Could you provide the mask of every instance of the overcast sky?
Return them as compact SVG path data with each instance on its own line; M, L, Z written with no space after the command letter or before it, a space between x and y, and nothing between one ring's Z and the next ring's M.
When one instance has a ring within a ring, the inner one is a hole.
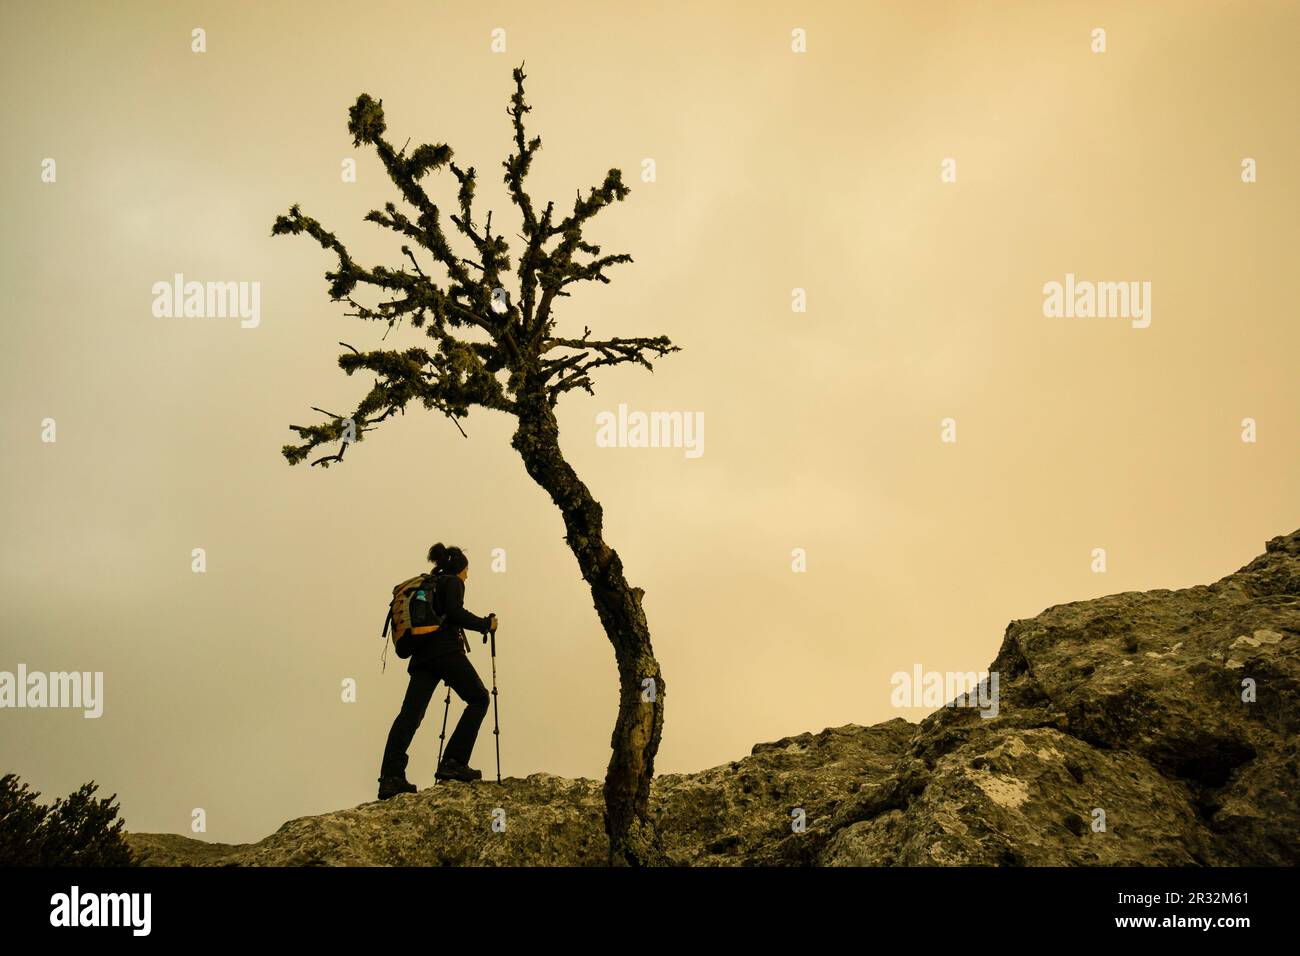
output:
M370 435L337 468L288 467L279 450L320 408L352 408L369 384L337 369L338 342L378 349L384 329L346 316L325 294L330 257L306 238L270 238L272 220L296 201L370 263L403 264L396 244L361 217L397 197L372 152L351 147L346 111L362 91L382 99L393 143L447 142L481 173L480 202L517 233L498 165L510 149L510 68L527 60L530 129L543 136L530 187L563 207L617 165L633 192L598 218L589 238L636 259L561 303L562 331L669 336L683 348L655 370L616 368L559 407L564 451L605 509L607 538L640 588L668 689L660 772L695 771L747 755L753 743L836 725L925 716L890 704L892 673L986 669L1010 620L1104 593L1206 584L1248 562L1271 536L1300 527L1300 384L1294 286L1300 145L1294 3L1110 4L659 4L469 3L6 4L0 18L0 73L9 91L0 166L5 333L0 358L0 670L103 671L103 717L67 710L0 711L0 763L52 798L91 778L120 797L130 830L189 833L193 809L205 809L208 840L254 841L289 819L374 800L382 744L407 683L401 662L380 673L380 630L391 585L421 570L431 542L459 543L472 558L467 606L501 616L499 670L503 773L603 777L616 705L615 663L548 497L524 473L503 414L475 412L463 438L445 418L415 409ZM194 281L260 283L260 322L154 316L152 286L179 273ZM619 407L704 415L704 451L597 447L597 415ZM1044 284L1077 281L1150 283L1148 327L1123 317L1047 318ZM411 780L431 784L442 691L412 748ZM472 763L493 775L490 715ZM450 207L455 181L434 173L425 184ZM488 655L476 640L471 659L488 681ZM488 568L492 548L505 549L506 573ZM192 29L205 30L206 53L191 52ZM426 341L403 328L386 345Z

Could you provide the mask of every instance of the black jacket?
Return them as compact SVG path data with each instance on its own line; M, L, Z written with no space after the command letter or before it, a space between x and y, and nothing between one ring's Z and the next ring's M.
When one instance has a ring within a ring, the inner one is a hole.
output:
M454 654L464 654L467 648L462 629L466 629L486 633L490 626L489 619L472 614L464 606L464 583L459 577L452 575L439 575L435 585L436 607L443 616L443 622L438 631L427 635L410 635L404 639L417 641L407 669L420 663Z

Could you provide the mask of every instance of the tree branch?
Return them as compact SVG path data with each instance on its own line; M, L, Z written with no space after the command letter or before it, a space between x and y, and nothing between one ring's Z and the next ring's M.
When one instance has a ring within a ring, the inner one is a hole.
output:
M364 217L408 241L400 247L409 266L368 268L358 263L339 239L295 205L274 221L272 235L307 234L338 259L337 268L326 272L331 300L347 302L354 317L387 324L384 338L406 318L436 343L436 349L361 352L349 345L337 362L348 375L360 369L375 373L375 382L349 419L315 407L327 420L317 425L290 426L302 441L282 449L291 464L306 460L322 444L343 441L336 452L311 461L324 467L343 459L345 448L414 401L448 416L458 426L473 405L519 414L520 403L547 399L553 405L563 393L578 387L593 392L591 373L601 367L634 363L653 370L652 361L678 350L666 337L592 340L589 328L580 339L552 337L554 303L579 281L610 282L607 269L633 260L629 254L605 254L582 236L586 225L605 207L629 195L618 169L609 169L601 185L577 193L571 213L557 222L554 202L547 202L539 217L525 183L542 139L526 135L525 116L531 111L524 94L523 64L513 71L514 89L507 112L512 122L514 150L503 163L505 185L521 216L524 249L517 266L519 302L513 302L501 279L512 267L505 235L494 233L490 211L481 225L474 214L477 172L454 163L452 149L444 144L395 149L387 139L382 102L362 93L349 110L348 129L356 146L372 145L392 182L415 213L414 218L391 202ZM452 249L439 210L421 183L427 173L447 168L457 180L456 213L448 217L458 233L474 247L474 258L462 257ZM380 302L366 306L353 295L362 285L378 290ZM489 341L468 341L455 333L463 327L483 329ZM425 270L412 245L426 251L440 269ZM503 383L496 374L504 370L510 373ZM571 353L547 357L555 349Z
M634 363L653 371L653 362L647 356L652 355L657 359L680 350L665 336L632 338L628 339L617 337L606 340L591 340L590 329L585 329L581 339L549 338L544 343L543 354L555 348L569 348L578 350L576 354L542 362L543 380L546 384L549 403L554 405L562 393L580 387L590 394L594 394L594 386L588 374L595 369L607 366Z

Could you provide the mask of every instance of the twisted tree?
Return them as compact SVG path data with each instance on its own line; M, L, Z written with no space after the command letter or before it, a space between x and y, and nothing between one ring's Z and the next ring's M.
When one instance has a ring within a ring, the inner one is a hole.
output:
M644 866L660 856L647 805L655 758L662 734L665 685L653 652L640 589L628 585L619 556L604 540L602 508L561 453L555 407L561 395L578 387L594 395L592 373L598 368L633 363L652 369L652 361L678 349L665 336L597 339L586 327L580 337L556 335L555 304L581 282L609 283L608 268L633 261L628 254L607 254L584 238L584 228L605 207L628 196L619 169L609 169L602 184L578 195L566 216L549 201L539 212L525 185L542 140L526 135L523 67L513 71L515 89L507 111L513 126L514 150L503 163L504 181L521 220L522 251L513 267L505 235L493 232L491 211L480 225L474 209L476 171L457 165L447 144L395 149L387 139L382 103L363 93L349 111L348 129L356 145L372 145L409 210L390 202L364 218L405 238L398 267L360 265L336 236L294 205L274 222L272 235L306 233L338 258L338 267L326 273L331 300L347 302L356 317L393 327L405 322L432 342L400 350L360 351L346 344L337 364L349 375L364 370L376 380L349 417L313 408L327 419L315 425L289 426L301 440L282 449L290 465L309 459L321 446L338 446L310 462L323 467L342 461L347 448L413 402L448 416L458 427L474 405L505 412L518 419L511 443L529 475L546 491L563 516L567 542L588 585L602 625L614 649L619 675L619 703L604 791L611 863ZM446 217L455 231L445 230L443 215L421 183L430 172L448 170L457 182L457 212ZM371 305L354 298L361 289L374 296ZM470 255L453 250L453 237Z

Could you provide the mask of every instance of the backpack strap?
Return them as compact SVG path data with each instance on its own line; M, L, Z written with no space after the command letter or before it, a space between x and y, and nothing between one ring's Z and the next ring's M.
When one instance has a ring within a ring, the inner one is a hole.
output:
M457 625L455 635L465 653L468 655L471 651L471 647L462 627ZM436 574L431 575L439 584L443 577L452 577L452 575L434 573ZM445 609L437 608L439 615L443 617L445 623L446 619L445 614ZM437 584L435 584L435 594L437 594Z
M386 654L390 642L388 636L390 628L392 624L392 611L391 606L386 616L385 621L381 635L385 642L381 656L381 673L386 672Z

